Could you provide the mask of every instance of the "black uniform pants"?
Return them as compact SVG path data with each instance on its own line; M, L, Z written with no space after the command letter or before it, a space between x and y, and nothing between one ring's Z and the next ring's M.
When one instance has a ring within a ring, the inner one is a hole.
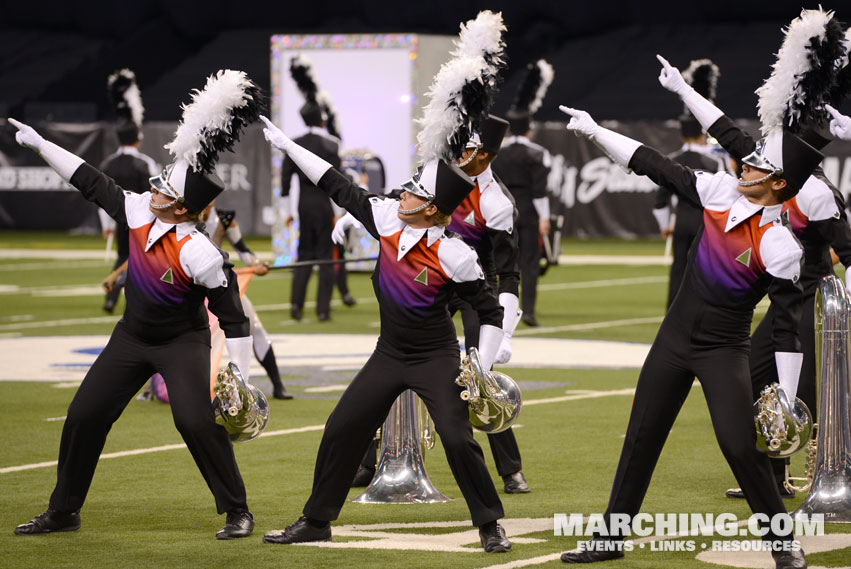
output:
M70 404L62 432L57 472L57 483L50 500L50 507L61 512L77 511L82 507L88 491L109 430L135 394L155 371L162 375L167 386L174 422L215 498L218 513L247 509L245 488L237 467L231 443L226 430L215 422L209 394L210 362L210 334L194 331L177 337L165 344L152 345L136 337L119 321L107 345L91 367Z
M329 204L327 207L305 208L299 210L300 218L298 253L298 261L323 260L330 260L332 256L333 244L331 237L333 216ZM319 279L317 295L317 314L330 314L330 304L334 283L334 268L332 264L319 265ZM292 286L291 303L293 307L303 308L305 301L307 287L312 271L311 265L294 268Z
M669 309L682 283L682 282L688 262L689 251L696 236L697 232L683 230L678 232L675 228L672 241L672 263L670 271L667 305Z
M498 474L502 477L516 473L522 470L522 462L518 444L512 428L510 428L500 433L487 435ZM460 300L457 296L452 296L449 307L451 314L460 309L465 337L465 349L469 352L470 347L478 347L479 341L480 322L477 313L469 303Z
M377 429L386 417L393 402L406 389L413 389L425 403L441 439L449 465L469 508L473 524L479 526L504 516L500 500L488 473L480 446L474 439L465 402L460 399L461 388L454 383L459 364L457 346L415 355L402 354L379 339L377 348L346 390L328 419L317 455L312 492L304 508L304 515L319 520L335 521L344 503L359 464Z
M334 280L341 296L349 295L349 291L347 279L347 271L345 263L340 263L334 266L335 274ZM341 245L335 245L335 249L337 253L337 259L345 259L346 253L346 249Z
M804 298L798 332L803 358L798 387L797 395L807 406L813 415L813 419L817 421L816 366L815 339L815 315L815 286L805 287ZM750 361L753 401L757 400L763 388L770 384L778 381L774 350L771 336L774 325L775 309L771 305L753 334ZM779 484L785 479L785 465L788 459L771 459L772 469Z
M517 228L519 244L519 254L518 263L521 278L520 295L521 307L525 314L533 317L535 313L537 283L540 272L540 253L538 216L528 218L522 217L517 220Z
M639 512L656 464L670 430L696 376L701 384L719 445L739 484L752 511L771 516L785 511L767 456L756 450L749 368L749 334L751 315L710 306L695 297L686 281L663 322L640 373L627 430L606 514L621 513L633 516Z

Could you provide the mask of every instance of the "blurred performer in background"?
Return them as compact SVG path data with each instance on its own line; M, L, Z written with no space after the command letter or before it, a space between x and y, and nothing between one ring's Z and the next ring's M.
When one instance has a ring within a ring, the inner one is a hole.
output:
M333 245L331 239L334 217L331 203L327 195L298 170L293 160L287 155L282 166L281 189L285 210L288 206L292 177L298 175L299 191L298 203L299 229L298 261L319 260L331 260ZM326 129L326 125L335 125L335 120L329 97L319 89L314 77L311 62L300 54L290 61L290 73L306 101L299 111L308 129L307 133L295 139L297 143L340 169L340 140ZM319 321L330 320L330 304L334 283L334 267L330 264L320 265L316 309ZM294 268L293 274L291 300L291 315L294 320L302 320L307 287L312 271L311 265ZM331 126L331 130L336 130L336 126Z
M254 269L254 273L259 276L267 274L269 269L267 264L258 260L254 254L244 242L233 210L221 210L214 207L213 201L204 210L200 220L205 224L205 230L217 247L221 247L225 238L237 252L243 264ZM250 322L250 333L253 339L253 348L256 359L261 363L273 385L273 397L277 399L293 399L292 395L287 392L281 380L272 343L253 306L247 295L243 294L241 299L244 312Z
M755 447L751 389L748 362L751 323L755 306L767 291L776 310L773 350L782 386L797 383L801 362L796 336L802 301L800 277L802 254L800 245L781 217L782 203L795 195L824 156L798 138L783 132L782 123L776 125L755 153L743 158L743 176L738 180L729 174L694 171L629 138L598 126L587 112L561 107L571 118L566 128L591 138L615 162L676 191L680 197L704 207L704 230L693 249L686 277L662 323L639 376L625 439L605 515L608 537L599 537L560 557L567 563L585 563L622 557L626 527L612 526L613 514L636 516L639 512L661 451L678 413L696 377L701 384L719 445L743 491L753 512L771 516L786 513L767 458ZM794 534L779 532L773 523L762 540L772 542L772 554L779 569L806 567L802 550L793 551Z
M108 76L107 83L108 96L117 116L116 131L120 146L118 150L103 161L98 169L114 180L116 184L125 190L140 194L150 190L149 178L158 174L160 169L153 159L138 150L142 139L141 128L144 115L144 108L134 72L128 69L121 69ZM117 224L103 209L98 210L104 237L108 238L111 232L117 243L118 255L112 270L116 270L124 264L129 256L128 231L126 224ZM112 313L119 297L127 275L121 271L110 290L106 293L103 310Z
M224 189L224 182L213 172L219 151L232 148L243 126L257 119L260 91L242 72L226 70L210 77L203 91L196 91L168 148L176 160L151 181L152 191L139 195L121 189L115 182L76 156L43 139L33 129L11 118L19 144L34 149L60 176L109 213L118 222L128 224L131 233L126 308L107 345L87 373L67 412L61 439L56 484L47 511L15 529L16 534L25 535L77 530L81 527L80 513L108 432L135 393L154 372L160 372L167 383L174 421L215 499L218 513L227 513L226 523L215 536L220 540L250 536L254 522L226 428L216 423L210 401L210 328L204 299L224 330L229 356L241 371L249 369L252 341L239 298L237 279L227 258L196 225L203 208Z
M482 264L486 277L504 310L503 329L504 337L495 363L507 363L511 356L510 340L522 313L519 308L518 291L519 278L517 237L514 230L517 214L511 193L494 175L491 166L498 153L509 124L503 119L489 114L478 133L474 134L461 157L459 165L463 172L473 179L476 186L454 211L448 229L459 235L469 245L474 248ZM526 493L530 490L523 474L521 456L513 430L509 429L500 433L487 435L498 473L502 477L505 493ZM467 303L456 297L450 300L450 312L460 310L465 334L465 348L478 347L480 322L476 311Z
M759 114L764 126L784 117L787 130L796 133L815 148L821 149L830 141L820 127L827 124L828 114L820 108L824 102L841 103L851 88L851 71L847 65L847 48L851 43L843 34L843 26L832 17L832 13L819 10L808 10L790 24L771 75L759 90ZM803 359L797 394L816 417L816 362L814 304L819 281L825 276L834 274L830 250L831 246L845 267L851 266L851 233L846 218L844 197L818 167L797 195L783 204L783 213L804 248L804 267L800 278L804 293L803 311L798 331ZM660 82L667 89L679 95L701 124L735 160L740 161L757 147L757 143L709 100L687 85L678 70L660 58L663 66ZM771 305L753 335L750 361L753 395L755 401L764 387L778 380L778 371L773 357L772 340L778 316L776 308ZM772 459L772 465L781 496L792 497L795 493L784 486L786 459ZM744 494L739 487L727 491L728 497L743 498Z
M690 247L703 225L703 213L701 208L696 207L685 200L679 200L669 188L661 187L657 190L653 213L659 225L663 238L672 240L673 261L671 266L666 307L670 307L682 281L686 266ZM708 172L720 172L725 171L724 161L707 146L707 138L699 122L686 108L679 120L683 145L679 151L669 155L671 159L694 170L700 170ZM683 74L684 80L699 93L711 101L716 95L718 78L720 74L718 67L709 59L692 60L689 67Z
M539 109L554 76L552 66L542 59L527 67L526 75L507 114L511 135L500 152L500 159L494 166L494 170L513 196L518 210L517 230L519 241L519 265L521 280L520 291L521 295L522 321L529 326L540 326L536 317L536 290L540 269L540 239L550 237L550 207L547 189L547 180L552 160L547 150L530 141L532 116Z

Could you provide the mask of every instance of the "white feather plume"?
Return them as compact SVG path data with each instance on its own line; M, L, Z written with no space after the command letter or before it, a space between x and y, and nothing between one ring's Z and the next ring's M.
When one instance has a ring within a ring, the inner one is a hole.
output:
M417 134L419 156L424 163L437 158L449 159L447 151L450 139L463 124L464 117L455 110L462 100L462 89L466 83L476 81L483 82L483 70L486 66L483 57L463 57L452 59L441 67L427 93L428 103L424 108L423 117L416 121L424 128Z
M232 122L234 111L253 102L253 97L246 92L256 88L244 72L231 70L221 70L209 77L203 90L194 90L191 104L182 105L183 117L172 142L164 146L175 158L186 160L195 171L200 171L203 165L199 163L201 152L210 152L209 138L222 134L233 135Z
M539 69L541 80L535 95L535 98L529 106L529 111L530 115L535 113L540 107L549 87L554 79L554 71L552 65L544 59L540 59L535 63Z
M812 37L818 36L821 40L825 38L827 22L833 17L833 11L827 12L819 10L802 10L800 17L793 20L784 32L785 36L770 76L755 92L759 97L758 112L762 125L762 133L766 135L773 130L783 127L785 121L797 120L799 113L792 105L793 102L803 101L807 95L800 88L799 78L811 69L808 46Z
M121 96L126 104L127 108L130 112L130 117L132 121L137 127L141 127L144 119L144 107L142 101L141 93L136 82L136 77L134 72L127 68L123 68L107 76L107 87L110 91L114 89L115 83L120 79L130 84L121 94Z
M500 11L496 13L487 10L479 12L476 18L460 25L459 38L455 41L456 49L450 54L454 57L482 56L489 60L489 56L496 59L492 63L502 63L502 57L505 45L501 37L506 30Z

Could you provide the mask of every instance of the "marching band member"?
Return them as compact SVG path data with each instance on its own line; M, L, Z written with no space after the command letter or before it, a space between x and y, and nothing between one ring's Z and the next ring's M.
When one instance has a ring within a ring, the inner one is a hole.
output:
M153 159L139 151L142 136L141 131L144 109L134 73L128 69L122 69L111 74L107 80L108 95L118 117L116 128L120 146L116 152L106 158L99 166L99 170L114 180L116 184L125 190L140 194L148 191L150 186L148 182L149 178L158 174L160 169ZM99 209L98 213L104 233L113 232L117 246L117 258L112 270L118 270L126 261L129 255L129 231L126 225L116 224L103 209ZM103 308L107 312L113 312L127 274L121 271L106 295Z
M771 76L758 91L760 115L764 122L770 121L769 115L787 115L785 125L800 132L801 137L816 149L822 148L830 141L813 130L819 120L826 122L827 114L816 110L826 98L838 102L848 93L828 92L838 68L834 63L846 53L842 28L829 11L807 10L790 24ZM804 263L801 277L804 299L798 331L803 359L797 394L816 416L816 353L814 328L815 298L819 283L823 277L834 273L830 250L831 246L844 266L851 266L851 232L846 217L844 196L826 177L818 166L797 195L783 204L783 213L803 246ZM711 102L686 84L678 70L659 56L663 67L659 81L665 88L679 95L701 124L735 160L740 161L755 150L757 143ZM764 387L779 380L773 354L772 334L777 316L777 306L771 305L752 336L750 363L753 397L755 401ZM792 497L795 493L784 486L786 459L778 458L771 461L779 491L783 497ZM727 497L744 498L741 488L727 490Z
M672 191L662 186L657 191L653 214L659 224L662 237L667 239L670 235L672 242L672 255L666 308L670 307L682 281L688 259L689 250L703 223L703 209L694 206L685 200L678 200ZM713 153L707 143L707 138L700 124L687 109L679 118L680 129L683 146L669 157L679 163L692 169L710 172L718 172L726 170L723 161ZM688 78L687 82L710 99L714 99L719 71L717 66L710 59L692 60L684 76ZM671 201L675 202L673 216L671 212Z
M115 182L76 156L43 139L34 129L11 118L18 143L36 151L60 176L109 213L117 222L129 225L131 235L125 313L113 331L110 340L87 373L68 410L61 438L56 484L47 511L15 529L15 534L26 535L78 530L81 526L80 511L88 491L108 432L135 393L155 371L161 373L167 384L174 421L215 499L218 513L227 513L226 523L215 536L220 540L250 536L254 523L228 434L215 420L210 401L210 328L204 303L205 297L225 333L227 349L233 362L242 370L248 370L252 341L240 301L236 278L226 255L195 227L202 209L224 189L224 183L213 171L220 150L232 147L242 126L257 119L259 90L242 72L226 70L210 77L204 90L193 95L193 103L184 108L183 119L169 148L176 160L159 176L151 178L151 191L140 194L123 191Z
M303 516L285 529L266 533L263 542L284 544L331 540L330 522L337 518L364 452L395 399L406 389L412 389L423 399L442 439L449 464L470 510L473 524L478 526L483 549L488 552L506 552L511 545L497 520L503 516L502 506L469 423L467 405L459 398L460 388L454 382L459 366L459 348L455 329L447 310L448 297L453 293L473 304L482 323L479 342L484 366L491 367L502 339L502 310L486 281L475 252L461 240L444 232L452 211L472 189L474 183L456 167L438 159L430 160L404 185L401 201L383 198L363 190L333 168L331 164L290 140L264 116L266 140L288 154L307 178L365 226L366 230L380 242L380 253L372 280L380 311L381 327L376 349L339 400L327 422L317 455L312 492L303 510Z
M454 211L448 229L459 235L469 245L475 249L491 286L498 295L499 304L504 308L503 332L504 337L495 363L506 363L511 357L510 340L522 313L519 309L518 290L519 278L517 237L514 230L517 212L510 193L494 174L491 165L499 152L501 143L508 128L508 122L490 114L481 126L480 132L473 135L460 159L459 167L474 180L476 186ZM526 493L530 490L523 474L521 456L513 430L509 429L497 434L489 434L488 438L498 473L502 477L505 493ZM450 302L450 311L460 310L464 327L466 350L478 346L479 319L475 310L467 303L454 297Z
M217 247L221 247L222 243L226 239L236 251L244 265L254 268L254 273L259 276L267 274L269 269L267 264L259 260L244 242L233 210L222 210L215 208L213 200L204 210L200 220L205 223L205 230ZM250 322L250 334L253 339L253 349L255 357L265 370L273 385L273 398L286 400L294 398L286 390L281 380L276 358L271 341L258 315L247 295L243 294L241 298L243 309Z
M563 553L563 562L584 563L623 557L622 548L594 547L608 540L616 544L627 537L611 525L611 514L638 514L662 447L696 376L701 383L718 442L753 511L770 516L786 512L774 481L768 458L755 448L748 358L750 329L754 307L767 291L776 308L774 350L782 384L796 382L800 371L797 334L802 298L800 283L802 248L780 216L783 202L796 195L823 155L781 128L773 129L756 151L743 159L743 176L738 180L729 174L692 171L638 142L597 125L587 112L560 107L571 119L566 128L593 140L617 163L676 191L678 196L704 208L704 230L692 250L692 258L681 289L665 317L639 375L625 440L605 516L610 529L609 537L595 537L590 546ZM778 569L806 567L803 551L781 548L772 551ZM770 529L764 540L789 544L795 537L775 535Z
M531 131L531 118L540 107L554 76L553 67L545 60L541 59L527 67L526 74L507 115L511 135L500 152L500 159L492 167L513 196L518 212L516 227L518 238L522 321L529 326L540 326L535 315L538 280L541 270L539 261L541 257L539 238L548 239L550 231L550 207L547 189L547 180L551 165L551 157L546 149L530 141Z
M331 235L334 224L332 206L327 196L300 172L291 158L286 156L282 165L281 180L281 189L285 207L289 207L290 190L293 176L297 174L299 186L298 205L299 227L298 261L317 260L331 260L333 251ZM297 143L330 163L339 170L341 162L339 154L340 140L328 132L330 101L324 92L320 91L314 79L311 64L303 55L291 59L290 72L306 101L299 111L308 129L307 133L295 139ZM316 308L318 321L330 320L330 305L334 283L334 268L330 263L318 266L318 287ZM299 266L293 270L291 297L291 317L298 321L302 320L307 287L313 268L309 266Z

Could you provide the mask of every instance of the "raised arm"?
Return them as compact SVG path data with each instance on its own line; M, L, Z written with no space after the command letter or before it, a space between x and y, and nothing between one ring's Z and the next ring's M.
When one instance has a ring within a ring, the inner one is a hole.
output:
M586 136L605 152L615 163L640 175L646 175L658 185L667 187L697 207L703 207L697 189L695 173L690 169L683 166L655 150L625 136L599 126L587 112L560 106L560 110L572 118L566 127L578 135Z
M663 87L679 96L704 129L737 161L754 151L756 144L753 138L739 127L716 106L690 86L685 80L678 69L670 64L663 56L656 56L662 67L659 77L659 82Z
M88 164L81 158L44 139L31 127L10 117L8 122L18 129L15 140L22 146L30 148L37 152L54 171L65 181L69 183L79 190L86 199L97 204L111 217L120 223L126 223L126 216L124 208L124 191L110 178Z
M833 116L829 126L831 134L838 138L845 140L851 140L851 117L843 115L830 105L825 105L826 110Z
M379 238L372 211L372 200L379 200L383 199L364 190L355 184L348 178L333 168L332 164L297 144L288 137L265 116L260 116L266 125L263 131L266 139L274 146L285 153L307 178L319 188L328 193L331 199L339 206L345 209L361 222L374 237Z

